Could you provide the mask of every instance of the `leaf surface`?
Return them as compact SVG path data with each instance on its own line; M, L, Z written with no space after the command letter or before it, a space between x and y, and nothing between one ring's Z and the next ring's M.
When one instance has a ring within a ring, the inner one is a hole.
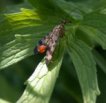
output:
M17 103L29 103L30 100L30 103L35 103L33 102L40 103L48 103L52 92L53 91L54 85L59 74L59 72L62 62L64 51L64 47L63 45L59 45L57 48L56 53L55 51L54 56L52 60L50 65L47 66L45 62L45 60L41 61L36 68L34 72L27 81L27 83L26 81L27 86L23 94L19 100L18 99Z
M79 40L74 41L76 42L70 42L71 44L70 43L71 47L69 49L69 53L71 57L73 63L75 67L76 71L78 77L82 92L83 96L84 103L94 103L96 102L96 98L99 93L98 85L97 80L96 65L95 61L94 60L93 56L89 47L83 42Z

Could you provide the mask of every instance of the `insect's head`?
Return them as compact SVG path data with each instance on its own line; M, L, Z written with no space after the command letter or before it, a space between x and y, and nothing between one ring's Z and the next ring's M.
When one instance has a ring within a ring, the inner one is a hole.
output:
M39 45L37 48L38 53L42 54L46 52L47 48L47 46L42 44L43 45Z
M45 43L44 45L44 40L42 38L40 41L39 39L38 45L35 47L34 52L35 54L39 54L37 53L41 54L45 53L47 49L47 45Z

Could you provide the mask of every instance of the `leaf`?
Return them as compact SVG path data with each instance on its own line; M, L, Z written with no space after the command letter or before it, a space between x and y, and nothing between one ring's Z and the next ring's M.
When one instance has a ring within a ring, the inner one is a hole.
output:
M95 11L86 15L84 15L84 19L81 23L81 25L82 25L86 26L84 25L95 28L96 29L97 29L104 34L106 34L106 28L105 30L106 26L106 22L105 24L106 20L106 14L102 13L101 14L101 10L103 13L104 8L103 9ZM106 5L106 4L105 3L105 5Z
M69 15L70 17L71 18L75 20L75 23L77 20L77 24L80 28L80 25L84 24L85 25L94 27L94 28L99 30L101 32L105 34L106 32L106 22L105 24L106 20L106 11L105 13L106 9L106 1L104 0L98 0L100 1L92 0L79 0L81 1L77 0L57 0L53 1L55 5L57 5L59 7ZM79 23L78 21L79 19Z
M7 101L6 100L0 99L0 103L11 103Z
M44 11L42 12L46 12L45 10L48 10L47 11L48 12L52 10L54 8L52 4L52 1L48 0L45 1L39 0L40 1L36 0L28 0L34 7L38 9L38 10L42 10ZM50 9L48 9L48 8L49 8ZM43 10L43 9L44 9L44 10Z
M0 15L0 30L1 30L0 34L1 38L0 37L1 44L4 44L5 42L7 43L9 41L14 39L14 34L29 34L37 32L42 29L42 24L44 23L41 23L40 17L38 15L34 10L22 8L20 12L12 13L8 14L10 13L6 14L8 13ZM44 31L44 26L43 29ZM36 26L36 30L35 28ZM9 35L9 39L8 37Z
M106 35L103 33L99 31L99 30L89 26L83 25L85 26L81 26L79 27L81 31L82 30L85 34L86 35L87 35L94 41L99 44L104 48L102 49L106 49Z
M72 45L68 48L69 52L70 55L73 63L75 67L76 71L79 81L82 91L84 103L95 103L96 101L97 94L98 96L100 93L98 87L97 79L96 68L96 64L94 60L90 49L85 43L81 41L76 39L77 40L73 42L69 42L70 45Z
M98 0L100 1L92 0L85 0L87 1L83 0L78 1L80 0L59 0L57 1L53 1L56 2L59 7L64 10L69 10L67 11L71 10L69 11L76 9L77 9L83 13L89 13L93 11L100 10L106 7L105 3L106 5L106 1L104 0Z
M0 31L1 29L0 36L0 67L1 69L11 65L33 54L33 51L34 47L39 39L43 37L43 35L45 35L53 25L54 24L48 25L46 25L44 21L43 23L42 21L36 12L32 10L28 9L21 9L21 11L17 13L12 13L8 14L0 15ZM16 34L16 38L14 41L14 36ZM22 34L24 35L21 35Z
M35 103L33 102L40 103L48 103L49 99L50 99L51 93L53 89L54 84L58 74L61 63L60 63L55 67L54 67L52 71L48 71L48 69L46 65L47 64L41 63L40 63L33 74L32 75L28 80L27 87L24 93L17 103L23 103L21 102L25 103L29 103L27 102L30 101L30 103ZM43 73L45 74L42 74Z
M64 11L70 16L74 19L77 20L82 20L83 18L82 13L78 8L78 7L71 2L70 2L63 0L57 0L53 2L56 4L54 5L56 5L62 9Z
M40 38L38 35L34 41L34 37L30 35L26 34L28 35L22 35L24 36L17 34L16 37L16 39L12 41L11 42L6 44L2 47L0 49L0 58L1 56L0 61L0 68L2 69L15 63L25 58L25 57L29 56L33 54L33 48L34 48L32 44L34 42L36 43L39 39Z
M51 64L48 66L46 65L45 60L44 60L38 64L38 65L34 72L31 76L27 81L27 83L26 81L27 86L23 94L19 100L18 99L17 103L28 103L30 100L30 103L48 103L52 92L53 90L54 85L57 78L59 74L60 67L62 62L64 50L64 46L59 45L53 57L55 58L53 59Z
M53 2L55 1L49 0L44 1L40 0L28 0L32 5L33 6L35 7L37 12L44 21L47 20L50 22L55 23L59 23L65 19L66 21L66 19L69 20L70 19L69 15L68 15L62 10L57 6L56 7L56 3Z
M102 9L106 8L106 1L104 0L98 0L100 1L92 0L85 0L87 1L83 0L78 1L80 0L56 0L54 1L52 0L56 6L57 5L59 7L64 11L72 17L70 18L72 18L76 20L83 20L83 17L87 15L85 14L88 14L92 12L94 12L98 10L102 10ZM91 16L92 18L92 15Z
M105 74L106 72L106 61L100 53L95 50L93 52L95 60L99 66L103 71Z
M105 8L106 10L106 1L104 0L98 0L100 1L92 0L85 0L87 1L81 0L82 1L77 0L73 1L75 0L58 0L54 1L55 4L68 14L71 15L69 16L75 20L75 22L77 21L78 28L81 28L83 25L83 28L86 32L87 34L91 35L92 35L92 37L90 35L91 40L93 38L93 40L94 40L98 43L105 49L106 47L106 41L105 43L106 39L105 41L106 37L105 38L106 30L106 22L105 24L106 20L106 15L105 10L106 12ZM85 29L87 28L88 29L88 26L90 30L88 31L89 30L86 31ZM94 35L91 34L95 33L96 33L95 36L96 37L93 37ZM79 23L78 21L79 19ZM92 33L91 32L92 30ZM103 36L100 36L101 35Z

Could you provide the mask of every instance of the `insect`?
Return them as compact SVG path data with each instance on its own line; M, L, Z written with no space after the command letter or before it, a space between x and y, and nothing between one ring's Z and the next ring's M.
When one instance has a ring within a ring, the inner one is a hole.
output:
M55 49L57 43L60 37L63 37L64 35L65 30L64 29L64 25L67 23L69 23L69 20L68 22L64 20L65 21L63 21L58 25L56 25L50 33L39 41L37 46L35 47L34 52L36 53L40 53L41 54L46 53L45 60L46 60L46 64L48 65L52 58L53 53Z

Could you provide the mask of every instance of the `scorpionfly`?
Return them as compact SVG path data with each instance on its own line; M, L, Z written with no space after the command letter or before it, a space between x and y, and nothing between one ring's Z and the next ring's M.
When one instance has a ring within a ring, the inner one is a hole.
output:
M36 53L40 53L41 54L46 53L45 60L46 60L46 64L49 64L50 60L51 61L53 53L55 49L57 42L59 39L59 38L64 36L64 31L65 33L64 26L66 23L70 23L68 20L68 22L65 20L63 21L58 25L56 25L53 29L48 35L44 37L39 41L37 46L35 47L34 52Z

